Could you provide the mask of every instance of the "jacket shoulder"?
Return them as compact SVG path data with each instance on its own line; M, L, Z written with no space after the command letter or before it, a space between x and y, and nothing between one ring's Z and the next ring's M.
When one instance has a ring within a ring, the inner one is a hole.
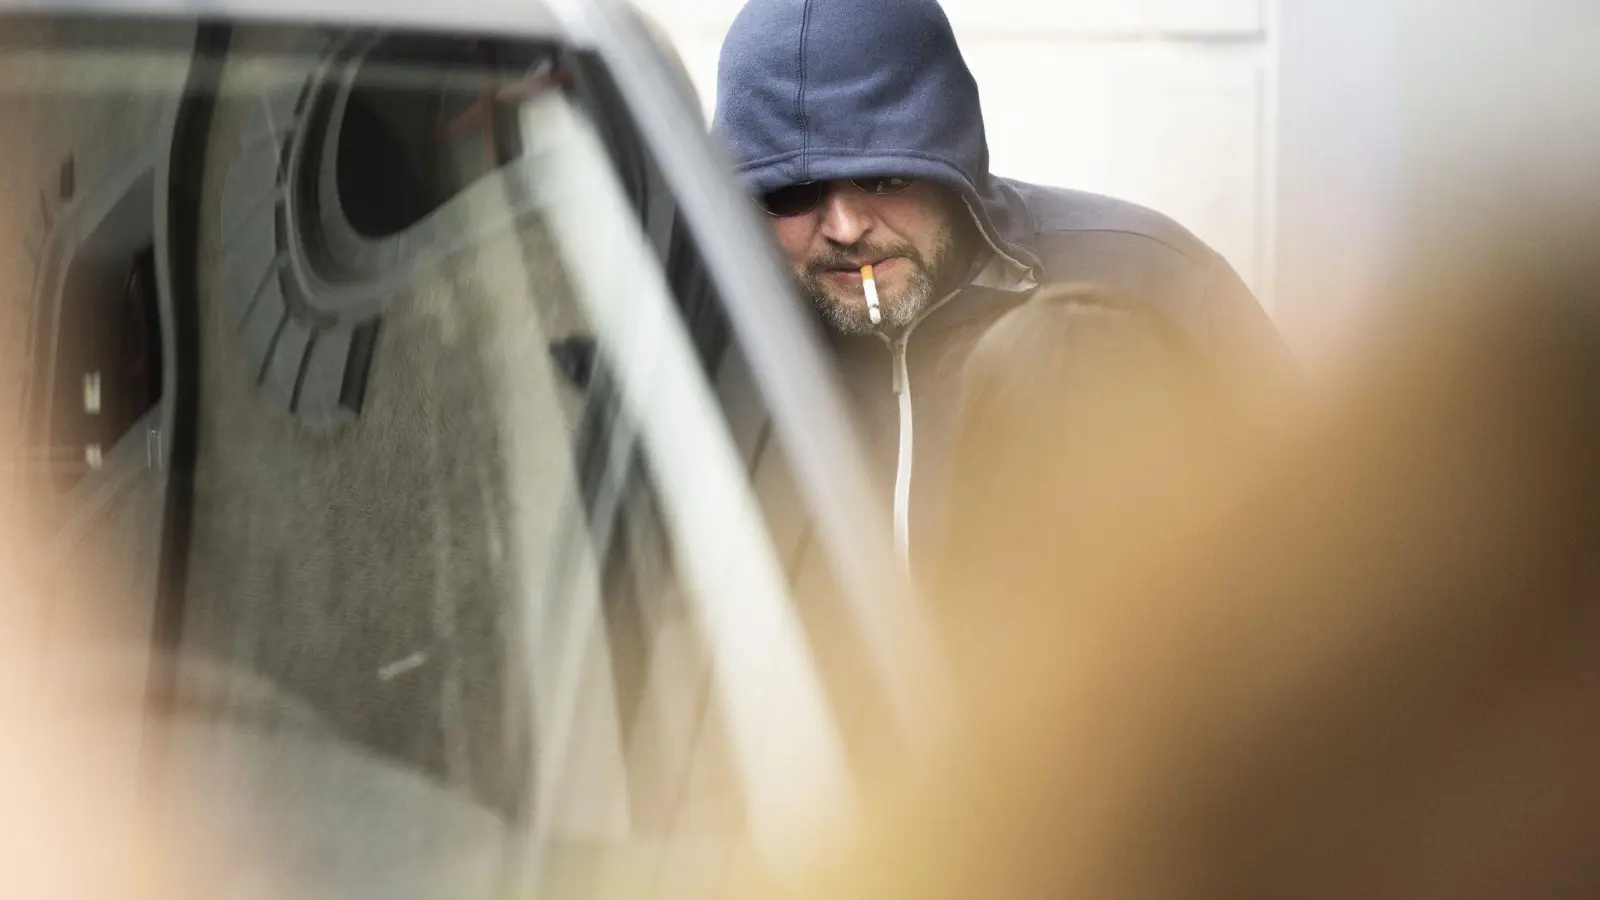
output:
M1142 244L1154 255L1175 254L1202 268L1210 268L1218 257L1212 249L1186 228L1165 214L1131 202L1089 192L1044 186L1006 179L1005 184L1015 191L1029 213L1034 225L1034 242L1043 262L1049 267L1052 245L1071 236L1097 234L1112 238L1120 236L1133 243Z

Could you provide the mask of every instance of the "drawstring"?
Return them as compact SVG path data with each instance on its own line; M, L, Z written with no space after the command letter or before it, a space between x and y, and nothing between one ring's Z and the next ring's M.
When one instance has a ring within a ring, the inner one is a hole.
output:
M894 496L894 537L897 554L906 573L910 575L910 495L914 456L914 430L912 398L908 362L908 345L911 334L918 325L960 293L959 289L948 294L913 320L896 339L879 331L879 336L890 347L893 364L893 389L897 398L899 425L899 446Z
M899 447L894 498L894 536L896 548L905 572L910 573L909 517L910 488L914 457L914 427L906 348L910 329L891 343L894 369L893 388L897 398L899 413Z
M960 293L965 288L959 288L946 295L911 322L897 338L891 338L880 330L878 334L890 347L893 364L893 388L897 398L899 423L899 447L894 497L894 536L896 549L906 573L910 576L910 493L914 454L913 409L907 357L909 337L916 327ZM1009 271L1022 273L1016 285L1003 288L1010 291L1030 290L1038 286L1032 270L1003 251L989 234L983 219L964 195L963 200L980 233L996 258L1002 261ZM864 284L864 291L868 291L869 306L875 311L876 290ZM974 263L975 278L982 278L987 270Z

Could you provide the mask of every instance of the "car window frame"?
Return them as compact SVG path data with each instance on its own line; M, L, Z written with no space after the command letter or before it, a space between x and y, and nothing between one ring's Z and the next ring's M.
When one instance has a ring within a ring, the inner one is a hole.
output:
M864 446L840 411L849 407L836 369L830 365L815 321L805 316L753 203L737 189L725 151L706 133L697 110L686 108L678 75L653 34L632 7L614 0L547 0L572 39L592 51L606 67L637 131L654 155L655 164L678 203L679 213L700 247L707 274L722 298L733 336L741 346L772 417L773 431L790 453L797 484L816 521L818 539L835 566L850 614L869 655L869 664L883 688L910 765L923 766L952 726L949 676L936 635L892 549L888 492L878 488L865 466Z

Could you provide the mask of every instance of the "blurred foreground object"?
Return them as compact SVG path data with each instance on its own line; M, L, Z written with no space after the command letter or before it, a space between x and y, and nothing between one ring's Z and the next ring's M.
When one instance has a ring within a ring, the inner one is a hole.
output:
M89 643L87 623L70 609L42 613L36 589L17 563L31 539L12 507L0 507L0 725L6 736L0 755L0 895L19 900L72 900L95 897L117 897L132 900L178 900L212 895L196 888L216 860L193 852L175 827L134 792L127 777L133 763L125 754L125 737L138 715L141 697L118 696L117 686L127 674ZM101 621L92 625L93 633L104 636L120 624ZM50 665L41 666L40 641L50 637ZM187 798L172 797L172 809L184 806Z
M1600 887L1600 725L1600 604L1600 319L1595 266L1531 256L1478 282L1475 293L1418 294L1411 307L1393 311L1338 393L1300 414L1288 438L1247 454L1130 443L1120 455L1108 445L1084 477L1044 478L1063 457L1050 427L1012 434L992 489L1037 493L1011 531L1042 536L952 561L970 592L945 604L970 604L969 642L991 648L974 670L968 736L938 777L885 804L871 840L809 896L1195 898L1274 896L1451 898L1592 897ZM1118 438L1142 438L1176 423L1141 390L1161 381L1128 367ZM1078 489L1098 481L1155 485L1133 499ZM967 499L983 515L983 492Z
M968 740L951 749L944 774L883 798L871 837L806 895L888 898L1593 897L1600 893L1600 721L1600 560L1600 268L1593 264L1600 196L1592 162L1597 144L1593 3L1544 2L1523 6L1410 0L1391 7L1408 40L1397 100L1406 127L1396 169L1405 193L1380 299L1322 401L1294 412L1289 436L1240 452L1223 439L1210 467L1195 467L1193 446L1174 446L1155 464L1146 445L1124 465L1076 480L1157 481L1139 502L1062 509L1060 495L1028 495L1039 517L1005 523L1012 532L1048 535L1059 520L1098 523L1054 544L1042 537L989 558L965 549L964 594L943 598L963 614L972 684ZM1061 452L1057 446L989 448L1025 495ZM1165 425L1133 416L1122 436ZM986 574L1021 589L985 594Z
M1178 479L1215 478L1223 466L1220 439L1241 422L1238 393L1227 389L1215 363L1161 313L1133 297L1105 287L1081 284L1046 288L1001 318L979 341L966 366L952 477L952 516L943 538L942 568L932 600L956 649L1007 654L1006 642L979 647L999 623L1035 605L1055 605L1067 570L1017 563L1021 560L1081 565L1072 549L1107 533L1107 515L1164 515Z

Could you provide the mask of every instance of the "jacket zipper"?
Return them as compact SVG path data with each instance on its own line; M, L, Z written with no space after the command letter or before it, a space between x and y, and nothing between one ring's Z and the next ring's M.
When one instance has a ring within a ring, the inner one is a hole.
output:
M907 356L908 343L914 329L959 293L959 289L950 293L913 320L896 339L880 332L880 336L890 348L893 367L893 387L897 400L899 425L897 466L894 497L894 536L896 550L904 570L910 574L910 522L909 513L911 481L914 461L914 431L913 408Z
M890 343L893 363L893 389L897 397L899 429L898 451L893 513L895 546L903 568L910 572L909 523L910 482L913 465L914 443L913 415L906 350L911 328Z

